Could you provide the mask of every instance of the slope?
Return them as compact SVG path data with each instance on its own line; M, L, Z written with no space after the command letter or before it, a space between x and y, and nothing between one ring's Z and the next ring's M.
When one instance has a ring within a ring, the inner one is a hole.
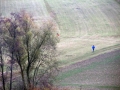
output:
M110 51L112 52L102 54L92 58L88 59L84 61L80 62L67 66L63 68L61 68L61 71L59 75L58 76L59 83L58 84L62 86L68 86L77 87L82 86L83 90L85 89L86 90L90 90L90 88L104 88L101 90L115 90L120 89L120 68L119 70L120 66L120 50L116 50L114 51ZM96 90L98 89L93 89Z

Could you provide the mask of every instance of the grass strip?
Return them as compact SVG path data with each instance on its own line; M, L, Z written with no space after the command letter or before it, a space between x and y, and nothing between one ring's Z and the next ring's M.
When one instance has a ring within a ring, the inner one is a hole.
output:
M97 50L93 53L87 53L82 56L79 56L73 59L71 59L59 61L59 63L61 67L64 66L76 63L77 61L78 63L80 59L82 61L87 59L90 58L97 56L97 55L102 54L112 49L112 51L116 49L119 49L120 48L120 44L116 44L118 45L111 46L104 48L103 48L99 50ZM102 52L103 53L101 53L101 52Z
M120 90L120 86L110 86L106 85L102 86L98 85L86 85L74 84L69 84L63 83L60 85L65 86L69 86L76 87L89 88L94 88L92 87L102 89L102 88L105 89L103 88L109 89Z
M82 68L78 68L67 71L62 73L57 76L57 80L62 80L66 78L70 77L81 72L91 69L98 67L100 65L105 64L109 64L107 63L112 62L116 60L120 59L120 55L115 55L115 56L103 59L102 61L98 62L94 62L91 64Z

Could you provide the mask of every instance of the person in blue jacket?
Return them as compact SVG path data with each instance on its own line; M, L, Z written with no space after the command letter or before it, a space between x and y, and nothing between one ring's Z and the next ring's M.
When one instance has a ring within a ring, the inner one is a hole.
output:
M95 49L95 46L93 44L92 47L93 53Z

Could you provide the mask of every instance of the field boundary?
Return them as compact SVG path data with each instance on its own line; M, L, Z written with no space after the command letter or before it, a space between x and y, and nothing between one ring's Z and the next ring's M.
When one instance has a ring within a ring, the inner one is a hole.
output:
M73 87L77 89L80 89L81 87L81 90L85 88L91 88L104 89L112 89L119 90L120 88L120 86L111 86L105 85L107 86L95 85L86 85L74 84L65 83L64 85L62 82L61 87Z
M92 53L87 53L84 55L80 57L78 57L74 59L76 61L71 60L70 63L68 60L63 62L62 60L62 64L63 63L66 65L62 65L61 63L60 67L62 68L66 66L68 66L72 64L76 64L75 63L84 61L90 58L92 58L98 56L98 55L110 52L117 50L119 50L120 48L120 44L116 44L118 45L111 46L104 48L101 49L94 52L95 53L90 52ZM87 58L86 56L87 54ZM101 53L101 51L102 51L102 52ZM72 63L72 61L73 61L73 62ZM68 64L66 64L66 63L67 63Z

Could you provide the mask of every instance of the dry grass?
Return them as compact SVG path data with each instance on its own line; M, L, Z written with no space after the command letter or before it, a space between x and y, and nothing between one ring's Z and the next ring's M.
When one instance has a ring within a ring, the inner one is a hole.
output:
M70 65L68 64L73 63L81 61L85 59L86 58L90 58L92 55L92 57L105 52L111 50L113 50L117 48L120 48L119 41L120 43L120 38L112 37L108 37L92 36L85 36L87 37L79 38L73 38L61 39L61 41L58 45L58 59L62 64L60 65ZM94 44L96 46L95 51L95 52L93 55L92 52L91 46Z

